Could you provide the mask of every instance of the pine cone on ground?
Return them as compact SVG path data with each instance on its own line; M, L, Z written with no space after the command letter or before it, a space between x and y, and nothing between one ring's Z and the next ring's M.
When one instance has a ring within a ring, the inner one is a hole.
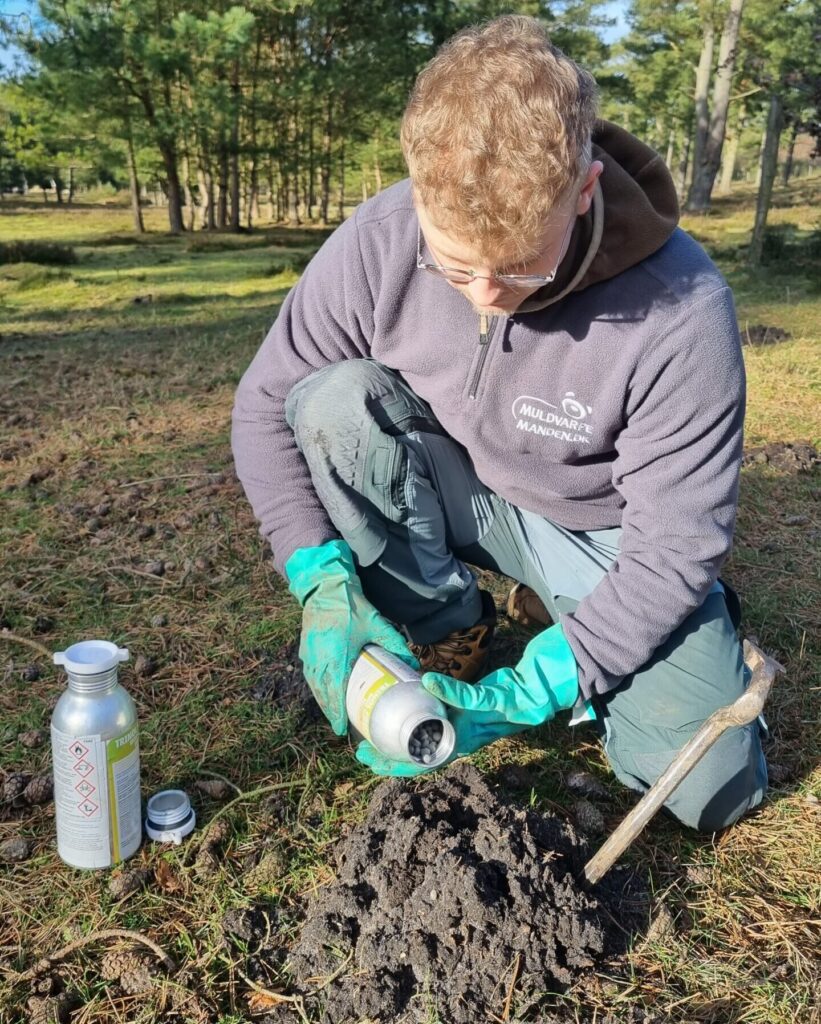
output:
M197 877L201 880L207 879L216 874L219 868L219 861L215 853L215 847L207 846L203 846L198 853L194 865L194 871Z
M120 899L130 895L145 886L151 874L149 870L139 867L123 868L118 874L112 876L109 881L109 893L115 899Z
M74 1001L64 993L57 996L49 996L45 997L33 996L27 1000L27 1006L29 1011L28 1024L68 1024Z
M0 842L0 863L17 863L26 860L31 854L31 845L30 841L22 837L13 837Z
M33 980L32 985L33 991L36 995L43 996L52 996L60 994L64 990L65 985L61 975L54 973L48 973L43 976L37 977Z
M100 963L100 974L103 979L118 981L123 970L127 970L130 964L133 955L130 951L113 950L104 954Z
M0 793L0 802L6 803L15 806L22 806L22 795L31 778L30 774L22 772L11 772L4 779Z
M205 831L202 839L201 846L218 846L228 839L231 833L231 829L229 823L224 819L218 819L209 826Z
M120 987L125 995L134 995L148 991L153 988L154 981L150 963L143 959L139 964L135 964L133 968L122 973L119 980Z
M230 825L223 819L218 819L206 829L198 851L194 867L195 873L199 879L207 879L218 871L220 862L219 851L222 844L229 838L231 831Z
M35 805L49 802L53 796L53 778L50 774L34 776L26 786L22 795L25 800L30 804Z
M278 848L264 852L258 863L247 872L244 879L244 886L247 892L257 893L262 890L274 888L279 884L287 868L287 858L283 850Z
M207 779L195 781L195 787L213 800L221 800L226 798L232 791L230 785L223 781L218 779Z
M138 953L125 950L107 952L101 962L100 974L107 980L116 981L125 995L132 995L146 991L154 986L150 960Z
M32 749L42 746L46 739L46 734L44 730L40 729L34 729L19 734L17 738L20 743L27 748Z

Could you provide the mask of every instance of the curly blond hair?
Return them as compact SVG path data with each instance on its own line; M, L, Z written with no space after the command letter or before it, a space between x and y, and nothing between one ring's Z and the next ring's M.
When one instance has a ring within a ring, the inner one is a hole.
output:
M591 134L596 115L597 92L594 78L552 44L543 25L532 17L509 15L457 33L419 73L403 118L400 140L417 200L438 228L472 245L481 256L525 261L537 254L550 213L582 182L591 161Z

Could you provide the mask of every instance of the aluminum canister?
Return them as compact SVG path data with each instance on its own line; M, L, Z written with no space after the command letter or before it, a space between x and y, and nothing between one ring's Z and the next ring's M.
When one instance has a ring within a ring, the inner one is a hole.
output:
M405 662L376 645L366 645L354 666L348 683L346 705L349 720L355 731L385 755L397 761L420 764L433 769L448 760L455 746L455 732L448 719L445 705L422 686L419 674ZM411 752L419 736L433 729L441 736L429 761L425 761Z
M51 720L51 731L58 852L63 861L75 867L93 869L110 867L130 857L139 848L142 837L138 727L135 703L118 681L118 664L128 659L128 651L108 641L84 640L53 656L55 663L64 667L69 685L58 701Z

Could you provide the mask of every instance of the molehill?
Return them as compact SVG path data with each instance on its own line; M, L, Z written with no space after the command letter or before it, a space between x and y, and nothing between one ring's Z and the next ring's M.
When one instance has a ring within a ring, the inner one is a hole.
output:
M494 1019L560 1020L550 1009L556 995L594 966L624 950L631 925L637 928L646 902L641 891L626 895L631 874L623 872L589 895L580 889L575 877L588 853L569 825L556 817L527 809L494 792L471 764L460 763L427 779L386 781L375 790L366 820L341 840L336 851L337 879L314 896L289 960L294 992L304 995L307 1009L329 1024L365 1019L383 1024L441 1019L456 1024ZM317 988L317 978L331 981Z

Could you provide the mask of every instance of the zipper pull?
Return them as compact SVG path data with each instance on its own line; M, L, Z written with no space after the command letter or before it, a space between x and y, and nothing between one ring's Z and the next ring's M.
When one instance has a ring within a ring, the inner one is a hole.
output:
M487 314L479 314L479 333L480 331L479 342L480 346L488 345L489 340L488 333L489 327Z

